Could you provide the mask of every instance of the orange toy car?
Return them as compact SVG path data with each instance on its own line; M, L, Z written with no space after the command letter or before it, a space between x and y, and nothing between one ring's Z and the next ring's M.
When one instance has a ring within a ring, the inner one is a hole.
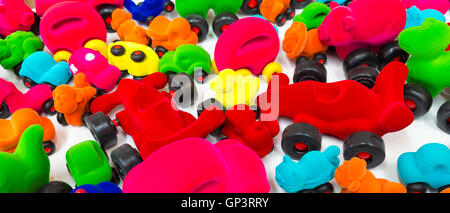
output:
M133 42L145 45L151 46L150 38L148 37L144 28L136 24L132 19L132 14L125 11L121 9L116 9L112 14L112 18L111 25L114 30L116 30L120 40L125 41Z
M49 155L53 154L55 150L55 145L52 141L55 137L55 129L52 123L49 119L45 117L41 117L37 112L32 109L28 108L24 108L16 111L12 115L10 120L0 119L0 151L10 153L14 152L17 145L22 134L29 126L38 124L42 126L44 130L43 145L45 152Z
M186 19L179 17L176 18L171 21L167 18L163 16L157 16L150 24L147 30L147 34L152 40L152 45L156 48L155 51L160 58L168 51L173 51L179 46L185 44L194 44L194 45L198 43L198 37L196 33L191 30L191 25Z
M83 126L83 118L89 114L89 103L94 97L97 93L97 90L93 87L86 81L86 76L82 73L78 73L74 78L74 87L67 85L61 85L55 88L52 94L54 99L54 106L57 112L57 120L60 124L64 125Z
M286 31L284 40L283 41L283 49L286 53L287 57L295 60L302 56L305 56L311 59L314 59L320 63L325 64L326 60L326 55L324 54L328 47L321 42L319 38L317 29L312 29L308 31L306 25L302 22L293 22L290 28Z
M337 182L342 188L342 193L407 193L406 187L400 184L395 182L391 182L385 179L377 179L370 171L365 168L367 164L365 160L355 157L347 161L344 161L343 165L339 166L335 172L335 178Z
M293 4L295 0L262 0L260 7L260 11L262 16L268 20L268 21L276 23L279 26L283 26L286 22L286 20L290 20L294 18L295 14L295 9Z

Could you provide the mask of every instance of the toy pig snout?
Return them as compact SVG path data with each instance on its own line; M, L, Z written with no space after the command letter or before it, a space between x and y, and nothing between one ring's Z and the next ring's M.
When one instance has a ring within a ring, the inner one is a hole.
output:
M34 15L33 13L27 12L29 13L24 13L22 17L22 25L27 26L31 26L33 25L35 20Z

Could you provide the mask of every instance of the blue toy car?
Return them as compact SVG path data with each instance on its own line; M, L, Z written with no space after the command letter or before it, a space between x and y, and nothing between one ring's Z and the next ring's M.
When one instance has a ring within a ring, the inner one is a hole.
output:
M433 18L440 21L445 22L446 22L446 19L444 15L440 12L436 10L431 9L427 9L422 11L415 6L413 6L407 10L407 20L406 22L405 29L412 27L421 26L423 22L424 22L426 18Z
M346 6L352 2L352 0L317 0L317 2L319 2L329 5L329 3L333 1L341 5L346 5Z
M169 12L173 11L175 7L173 2L170 0L145 0L142 2L136 5L133 1L134 0L124 0L124 6L132 15L133 19L134 19L138 21L143 22L147 25L157 16L163 11Z
M294 162L288 155L284 156L282 163L277 166L276 171L276 176L275 178L280 187L284 189L286 192L293 193L297 192L304 193L329 193L333 192L333 186L328 182L334 178L335 171L339 165L338 155L340 154L340 149L336 146L329 146L324 152L314 151L309 152L302 157L298 162Z
M71 191L71 193L122 193L122 191L118 186L111 182L103 182L96 185L86 184L78 187Z
M427 186L442 191L450 187L450 149L445 145L437 143L432 143L421 146L416 153L413 152L403 153L398 159L397 163L399 176L404 183L407 184L407 190L411 193L425 193Z
M34 53L29 56L23 61L22 66L19 72L19 76L23 78L23 82L26 87L30 88L38 84L47 84L53 89L57 86L63 84L67 84L70 80L72 76L68 63L64 62L56 62L51 55L45 52L39 51Z

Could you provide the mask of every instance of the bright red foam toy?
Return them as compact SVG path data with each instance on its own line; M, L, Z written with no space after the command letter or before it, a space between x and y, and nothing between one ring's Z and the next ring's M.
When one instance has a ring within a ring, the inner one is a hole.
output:
M450 8L450 1L446 0L402 0L403 5L407 8L409 8L413 6L415 6L421 10L429 9L433 9L438 11L445 15Z
M231 139L235 139L242 142L245 145L249 147L257 153L261 157L263 157L270 153L273 149L273 138L278 134L280 129L279 125L277 121L261 121L257 120L257 116L256 112L251 109L248 105L236 105L225 112L226 121L222 130L222 134Z
M338 5L333 3L329 6L333 8L318 29L320 39L326 46L335 46L339 57L343 59L350 53L357 49L366 47L371 48L377 53L379 46L390 42L394 40L404 28L406 23L406 10L400 0L355 0L347 7Z
M19 31L28 31L33 25L35 21L35 17L33 12L23 1L15 0L0 0L0 35L5 36L5 37L14 32Z
M160 149L152 154L145 160L133 168L127 175L123 184L123 192L126 193L269 193L270 187L266 174L265 168L261 160L254 152L237 141L232 139L223 140L213 145L209 141L199 138L188 138L170 144Z
M125 79L121 80L116 91L112 93L100 96L91 103L91 112L95 113L86 119L86 123L97 140L101 144L103 148L108 148L117 143L117 131L114 126L121 126L126 133L132 136L137 147L141 155L144 159L158 149L172 142L189 137L205 137L211 132L221 126L225 119L223 111L216 109L207 110L197 119L190 114L179 110L175 107L171 100L172 96L168 93L164 91L161 92L157 89L162 89L166 84L167 79L165 74L158 72L146 77L140 81ZM116 119L112 122L109 118L105 120L105 115L118 105L123 105L124 110L116 114ZM104 127L109 124L113 126L110 127Z

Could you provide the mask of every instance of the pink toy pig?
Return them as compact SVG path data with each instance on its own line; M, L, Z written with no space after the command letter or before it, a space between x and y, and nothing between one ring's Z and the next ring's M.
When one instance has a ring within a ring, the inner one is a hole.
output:
M445 15L450 8L450 1L448 0L402 0L402 2L405 8L407 8L407 9L413 6L415 6L421 10L429 9L433 9L438 11Z
M68 63L71 71L74 76L78 73L85 73L87 82L99 89L107 92L111 91L116 85L121 76L121 72L116 66L110 65L107 59L97 51L86 48L81 48L76 51L73 54L70 58Z
M321 25L318 30L320 40L327 46L335 46L339 57L343 59L350 53L357 49L367 47L371 48L377 53L379 46L390 42L394 40L404 28L406 23L406 11L400 0L355 0L347 7L343 6L339 6L335 3L329 4L332 9Z
M23 0L0 0L0 35L5 36L5 37L12 33L16 31L27 31L31 28L35 21L34 12L25 4Z

